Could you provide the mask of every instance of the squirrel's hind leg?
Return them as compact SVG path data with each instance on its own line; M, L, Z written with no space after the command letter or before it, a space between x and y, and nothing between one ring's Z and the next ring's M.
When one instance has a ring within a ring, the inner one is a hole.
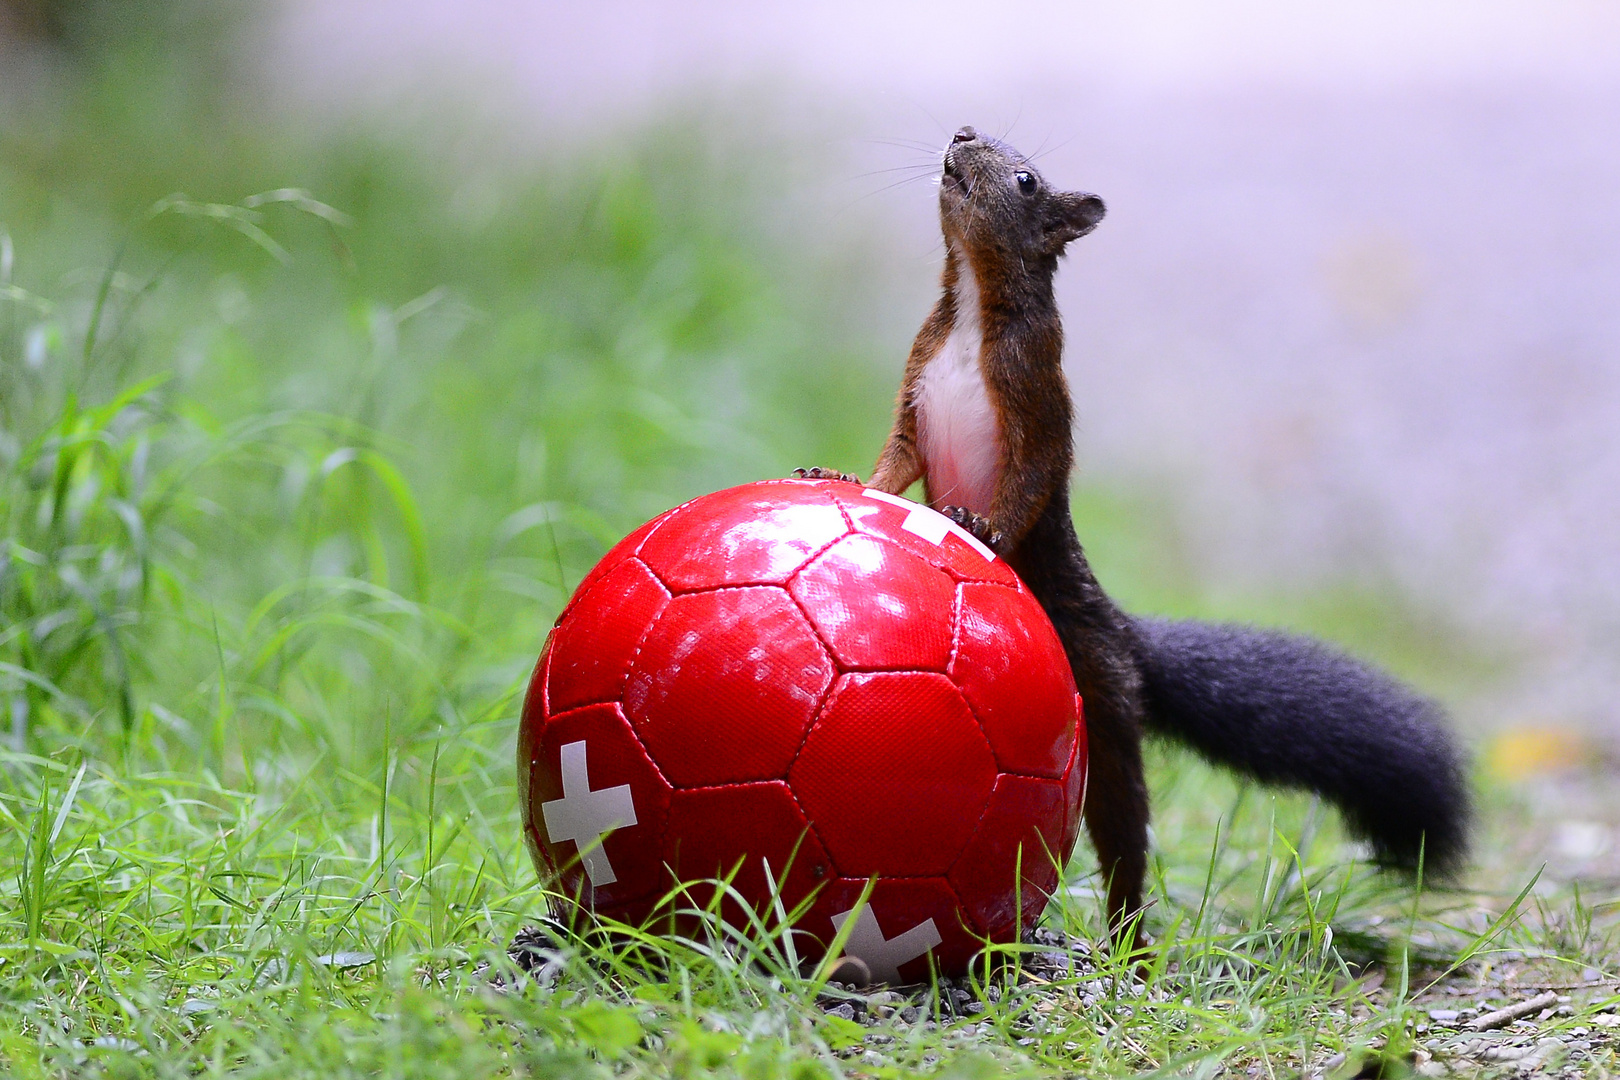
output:
M939 512L989 548L999 553L1003 542L1002 533L997 530L989 519L975 512L959 506L949 505L940 508Z
M1099 869L1107 886L1106 908L1110 932L1117 948L1133 949L1144 944L1139 923L1148 844L1149 799L1143 771L1139 734L1124 717L1110 717L1106 709L1087 709L1089 769L1083 811L1085 823L1098 857Z

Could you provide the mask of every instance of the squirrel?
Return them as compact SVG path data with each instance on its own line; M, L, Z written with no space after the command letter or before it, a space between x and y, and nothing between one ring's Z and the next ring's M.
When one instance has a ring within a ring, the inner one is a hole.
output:
M1106 914L1117 945L1138 947L1150 810L1141 749L1144 733L1166 736L1264 783L1310 789L1338 806L1351 832L1369 843L1380 864L1433 877L1455 872L1466 853L1471 813L1465 766L1439 706L1380 671L1310 638L1244 626L1135 617L1121 610L1100 586L1081 546L1070 513L1069 480L1073 462L1072 404L1062 364L1062 327L1052 283L1067 244L1093 231L1105 215L1104 202L1093 194L1052 189L1028 159L1009 146L964 126L944 149L939 201L945 252L941 296L923 323L909 354L889 436L867 486L897 496L922 479L928 503L1005 558L1046 611L1064 645L1085 708L1091 766L1081 811L1107 885ZM801 468L794 475L860 481L832 470Z

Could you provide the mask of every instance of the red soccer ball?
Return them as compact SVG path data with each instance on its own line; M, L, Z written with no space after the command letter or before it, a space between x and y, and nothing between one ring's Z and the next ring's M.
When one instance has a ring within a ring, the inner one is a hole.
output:
M733 886L767 919L772 877L787 909L815 894L795 941L801 956L821 953L875 876L869 905L858 913L845 950L866 961L875 979L896 982L927 977L929 952L943 974L959 974L985 941L1009 942L1043 910L1076 837L1086 763L1084 728L1070 668L1049 619L1005 562L941 515L903 499L841 482L784 480L749 484L693 500L642 526L611 550L580 584L549 637L527 693L518 743L518 779L525 837L542 878L602 914L633 923L649 918L674 882L724 877L740 864Z

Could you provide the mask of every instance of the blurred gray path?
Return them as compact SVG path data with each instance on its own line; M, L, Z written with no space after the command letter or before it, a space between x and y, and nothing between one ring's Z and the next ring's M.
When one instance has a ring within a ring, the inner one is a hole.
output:
M850 177L921 158L871 141L898 137L934 145L961 122L1011 132L1017 145L1060 144L1040 162L1050 177L1103 194L1111 215L1062 273L1072 375L1081 405L1083 468L1116 481L1170 482L1213 580L1279 582L1360 574L1390 578L1488 632L1524 644L1538 656L1538 677L1508 711L1620 730L1620 83L1620 4L1575 1L1298 4L835 3L805 6L729 3L548 5L438 0L297 0L287 5L274 66L299 92L360 100L430 76L520 87L527 100L503 104L546 124L588 126L639 113L686 88L788 84L854 120L847 142ZM871 196L900 229L924 296L933 272L932 192L918 184ZM919 311L896 312L896 340L904 341ZM829 206L857 190L842 183Z

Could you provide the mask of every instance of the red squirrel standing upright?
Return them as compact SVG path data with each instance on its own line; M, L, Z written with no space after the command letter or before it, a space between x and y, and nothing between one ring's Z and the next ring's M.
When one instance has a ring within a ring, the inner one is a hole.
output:
M1463 765L1437 706L1378 671L1308 638L1238 626L1134 618L1118 608L1096 582L1070 517L1068 486L1073 460L1071 400L1061 362L1063 332L1052 285L1058 260L1070 242L1092 231L1105 215L1104 203L1094 195L1050 189L1029 161L1009 146L963 127L944 151L939 206L946 250L942 295L924 322L909 355L889 437L868 486L897 495L923 479L928 502L1006 558L1045 609L1064 643L1085 708L1091 758L1083 815L1107 883L1107 910L1112 930L1128 944L1137 940L1148 844L1149 801L1140 749L1144 730L1171 736L1215 761L1270 783L1309 788L1339 805L1352 831L1367 840L1385 865L1444 873L1465 855L1470 809ZM841 475L814 468L800 474L821 477Z

